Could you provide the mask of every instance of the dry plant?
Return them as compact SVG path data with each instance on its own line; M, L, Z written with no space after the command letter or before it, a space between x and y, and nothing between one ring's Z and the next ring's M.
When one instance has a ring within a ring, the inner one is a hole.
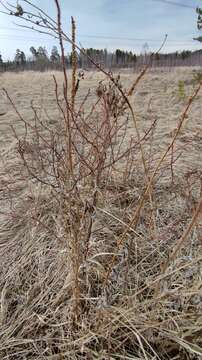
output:
M50 124L49 119L42 119L40 110L31 102L33 120L29 121L22 116L6 89L2 90L15 112L19 122L24 125L24 137L18 137L17 126L12 128L16 144L1 155L4 168L3 191L2 200L7 201L7 215L2 211L2 220L0 249L2 259L0 270L1 305L0 312L0 349L1 359L194 359L200 359L202 355L201 341L202 321L201 265L200 222L202 199L201 173L187 174L187 178L174 180L175 144L191 106L201 87L201 82L188 101L170 142L155 164L151 164L152 154L152 138L155 131L156 119L152 120L145 134L141 135L130 98L148 68L144 69L128 90L123 88L120 76L116 77L90 59L106 78L98 83L96 93L97 97L90 109L86 105L91 95L90 90L80 103L77 99L80 81L84 81L77 68L77 50L84 52L75 42L75 22L72 17L72 38L68 37L62 30L60 3L56 0L57 21L29 1L23 0L29 8L28 12L18 4L17 8L0 1L6 13L26 20L27 26L43 33L48 33L59 40L63 75L63 86L53 77L55 88L55 104L58 110L58 118L55 124ZM72 76L70 80L65 65L64 40L72 44ZM164 173L168 174L172 175L167 183L163 182ZM134 126L134 135L128 130L132 122ZM170 164L165 162L171 156Z

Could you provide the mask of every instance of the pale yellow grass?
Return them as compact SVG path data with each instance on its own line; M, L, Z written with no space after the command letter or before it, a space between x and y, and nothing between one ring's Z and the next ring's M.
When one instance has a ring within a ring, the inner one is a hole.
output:
M141 163L137 161L137 165L128 183L119 185L118 179L110 183L96 211L90 245L89 257L80 270L80 283L85 295L81 322L72 323L72 300L70 296L71 276L69 269L66 245L57 202L49 188L31 181L22 167L17 151L17 142L11 129L13 125L17 135L23 137L24 127L2 92L0 99L0 113L5 113L0 119L0 256L2 260L0 267L0 359L39 359L55 360L68 359L136 359L140 360L175 359L201 359L202 353L201 331L202 327L201 311L202 307L202 275L201 271L202 255L200 218L164 274L163 268L168 256L188 227L195 211L199 197L202 162L202 132L201 117L202 111L201 92L193 104L174 149L174 180L171 180L170 153L155 181L152 196L156 228L152 228L151 204L147 199L137 227L129 229L123 248L117 254L116 241L130 223L138 202L145 188ZM131 99L141 136L157 118L154 135L142 146L147 159L151 150L149 166L151 171L170 141L176 128L189 96L194 92L193 69L179 68L171 72L158 70L147 74L136 90ZM6 73L1 76L1 87L6 89L19 111L26 120L33 124L33 113L30 107L31 100L43 119L57 126L60 119L54 96L54 84L51 72L40 73L27 72L16 74ZM97 82L105 80L100 72L86 72L85 80L81 81L77 99L77 104L83 100L87 91L91 90L88 106L96 99ZM104 288L105 270L113 253L117 258L108 286ZM124 70L121 74L123 86L128 88L138 75ZM181 99L178 89L179 79L185 82L185 99ZM128 139L136 134L131 120ZM61 73L57 72L56 77L61 87L63 77ZM133 157L140 158L139 152Z
M149 123L152 119L157 118L157 122L155 138L155 144L159 152L163 151L178 124L179 118L184 108L187 99L193 92L194 87L193 78L193 68L178 68L171 71L156 70L155 72L146 74L144 80L139 85L131 101L138 120L139 127L142 133L147 128ZM36 106L46 110L50 118L53 122L58 120L58 111L55 104L53 74L54 73L48 72L43 73L31 72L18 73L20 74L10 73L1 74L1 88L5 87L23 116L31 121L33 117L33 113L30 108L30 103L33 99L35 107ZM191 170L201 167L200 157L201 143L202 96L200 94L195 102L183 128L178 146L184 146L186 151L184 152L182 166L187 166ZM1 146L7 145L11 138L10 125L16 125L17 118L10 105L6 99L1 94L0 103L0 112L7 112L0 120ZM104 80L103 75L99 72L86 72L84 81L81 81L77 101L82 101L89 88L91 91L91 95L88 101L90 106L95 96L95 90L98 82ZM132 72L124 72L120 74L124 87L128 88L137 76ZM180 80L185 82L185 99L181 99L179 94L178 85ZM62 73L56 72L55 74L59 84L62 84ZM134 130L131 123L131 132L135 131Z

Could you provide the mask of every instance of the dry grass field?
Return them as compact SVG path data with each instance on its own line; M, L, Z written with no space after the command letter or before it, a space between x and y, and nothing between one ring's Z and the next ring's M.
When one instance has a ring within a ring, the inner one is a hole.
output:
M195 69L187 68L178 68L170 71L158 70L147 74L136 90L131 102L134 107L135 114L141 131L146 130L149 123L156 117L157 121L155 135L156 140L154 143L160 153L168 143L172 134L171 132L176 128L189 96L191 96L196 82L192 79ZM43 113L43 109L47 110L48 115L53 123L58 121L58 111L55 104L54 83L51 72L42 73L30 72L16 74L8 73L1 75L1 88L5 87L12 98L21 114L31 121L33 117L33 113L30 107L31 100L33 100L35 105L42 110L42 117L47 117ZM200 160L201 123L202 109L201 94L199 94L196 100L193 104L189 115L183 127L179 141L184 150L182 156L182 166L186 164L184 171L199 169L201 165ZM8 141L13 134L10 129L10 125L15 125L17 121L16 115L6 99L2 95L0 106L0 113L6 113L1 119L1 147L7 146ZM85 81L82 81L78 96L78 102L83 100L88 90L91 89L91 94L88 101L90 106L93 100L96 96L96 89L98 82L106 79L100 72L87 72L85 75ZM128 71L121 72L121 80L126 90L131 85L138 75ZM179 85L180 81L184 82L184 95L180 94ZM62 73L57 72L56 77L59 83L62 84ZM17 129L20 135L20 125L17 125ZM131 123L131 132L135 131Z
M78 178L75 192L65 197L65 191L70 185L56 176L55 160L50 157L63 149L63 128L61 115L63 73L55 72L58 88L58 103L52 72L5 73L0 75L1 89L6 88L8 96L1 90L0 103L0 250L0 359L48 359L52 360L71 359L136 359L140 360L175 359L202 359L202 211L201 207L202 181L202 89L191 102L190 98L199 84L193 81L193 68L178 68L171 71L165 69L148 71L137 85L129 101L134 112L138 133L127 105L118 116L106 100L107 94L118 96L101 72L85 72L85 79L80 81L76 97L75 112L81 121L79 145L75 152L75 159L79 158L75 173L84 174L89 157L91 169L94 165L93 150L100 146L99 138L107 137L116 127L116 133L107 148L106 156L118 156L117 164L104 167L99 181ZM119 81L125 94L140 74L122 70ZM113 124L104 134L98 125L103 121L102 114ZM178 129L179 133L173 145L168 149ZM100 95L99 91L106 84L106 91ZM82 143L90 132L87 144ZM72 131L73 137L77 130L76 124ZM179 130L181 118L184 122ZM94 139L94 128L98 130ZM100 150L99 159L104 155ZM85 152L92 145L90 152ZM93 174L98 170L94 167Z

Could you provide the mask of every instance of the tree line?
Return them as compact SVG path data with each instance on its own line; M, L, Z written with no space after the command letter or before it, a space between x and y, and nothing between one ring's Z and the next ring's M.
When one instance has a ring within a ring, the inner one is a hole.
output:
M91 69L94 67L89 58L92 58L95 62L108 69L125 68L138 68L151 62L151 66L158 67L164 66L168 67L177 66L185 66L202 65L202 50L194 51L183 51L164 54L155 54L152 58L152 63L151 60L151 53L148 51L144 51L137 56L134 52L117 49L113 52L107 51L107 49L100 49L88 48L84 50L87 56L82 53L77 53L77 62L78 68L85 69ZM37 48L31 45L30 50L30 55L26 56L24 52L18 48L13 59L6 62L0 52L0 71L13 71L30 70L43 71L51 69L56 70L61 70L61 58L57 47L53 46L49 55L46 47L40 46ZM71 68L72 64L72 54L70 53L65 55L65 61L67 68Z
M143 46L143 52L139 55L137 55L131 51L125 51L117 48L114 52L110 52L105 49L96 49L92 48L84 49L79 53L77 53L77 67L84 69L88 69L94 67L90 59L90 58L103 67L111 69L118 68L135 68L150 63L153 67L167 66L165 67L180 66L202 66L202 50L193 51L185 50L179 52L177 51L173 53L164 54L158 53L151 56L151 54L148 50L148 46L146 42ZM23 50L17 49L13 60L9 61L5 61L0 51L0 72L7 71L32 70L38 70L42 71L50 69L61 69L61 58L56 46L53 46L50 56L45 46L40 46L37 48L31 45L30 50L31 55L27 57ZM202 30L202 8L197 7L196 12L198 16L197 21L197 26L198 30ZM18 16L22 16L24 12L21 6L17 4L16 12L11 11L10 15ZM72 64L72 54L65 54L65 61L67 68L71 68ZM202 35L193 40L196 40L202 43ZM85 52L87 56L83 53Z

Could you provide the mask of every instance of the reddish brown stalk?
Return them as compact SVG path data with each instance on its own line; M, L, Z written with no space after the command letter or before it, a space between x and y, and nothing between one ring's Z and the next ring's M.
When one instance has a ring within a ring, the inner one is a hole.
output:
M74 113L75 102L76 90L76 78L77 62L76 45L75 47L76 41L76 28L75 21L73 17L71 17L72 33L72 81L71 98L71 103L72 113Z
M64 97L66 105L66 114L65 118L66 124L67 147L68 168L69 168L70 175L73 180L73 168L72 149L71 128L69 112L69 105L67 93L68 89L68 82L66 66L65 61L65 55L64 50L62 33L61 24L61 11L60 6L58 0L55 0L55 2L57 10L57 32L59 39L60 46L61 52L61 59L64 78L64 90L63 88Z

